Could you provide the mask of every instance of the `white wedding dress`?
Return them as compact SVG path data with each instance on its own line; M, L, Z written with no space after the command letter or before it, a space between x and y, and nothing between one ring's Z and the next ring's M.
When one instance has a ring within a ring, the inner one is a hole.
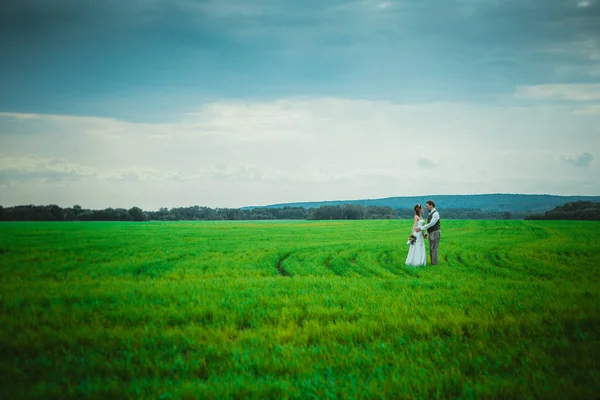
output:
M425 242L423 236L423 231L416 232L415 229L412 233L416 238L415 244L411 244L409 240L406 244L410 244L408 254L405 264L411 266L426 266L426 253ZM422 227L424 223L423 219L420 219L417 223L417 227Z

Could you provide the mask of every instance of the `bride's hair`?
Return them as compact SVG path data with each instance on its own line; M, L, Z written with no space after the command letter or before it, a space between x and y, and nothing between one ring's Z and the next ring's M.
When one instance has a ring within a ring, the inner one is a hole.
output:
M420 216L420 210L422 209L422 205L420 204L416 204L414 207L415 215Z

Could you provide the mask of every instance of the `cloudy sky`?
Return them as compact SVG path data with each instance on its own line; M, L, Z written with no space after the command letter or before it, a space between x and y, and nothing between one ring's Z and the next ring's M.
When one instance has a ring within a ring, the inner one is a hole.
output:
M0 9L0 204L77 204L93 208L139 206L146 209L194 205L232 207L299 201L349 199L412 195L499 193L600 194L600 0L253 0L100 0L3 0Z

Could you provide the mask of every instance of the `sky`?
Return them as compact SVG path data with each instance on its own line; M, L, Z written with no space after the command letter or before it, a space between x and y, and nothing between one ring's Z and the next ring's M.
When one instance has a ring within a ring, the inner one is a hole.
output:
M118 0L3 0L0 4L0 205L49 204L95 208L140 206L145 209L186 206L235 207L289 202L451 194L516 193L600 196L600 0L286 0Z

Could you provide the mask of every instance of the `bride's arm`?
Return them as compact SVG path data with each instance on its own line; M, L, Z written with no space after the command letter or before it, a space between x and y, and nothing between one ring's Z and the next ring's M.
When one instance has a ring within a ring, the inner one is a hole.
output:
M413 226L411 232L412 233L414 231L418 221L418 218L415 214Z

